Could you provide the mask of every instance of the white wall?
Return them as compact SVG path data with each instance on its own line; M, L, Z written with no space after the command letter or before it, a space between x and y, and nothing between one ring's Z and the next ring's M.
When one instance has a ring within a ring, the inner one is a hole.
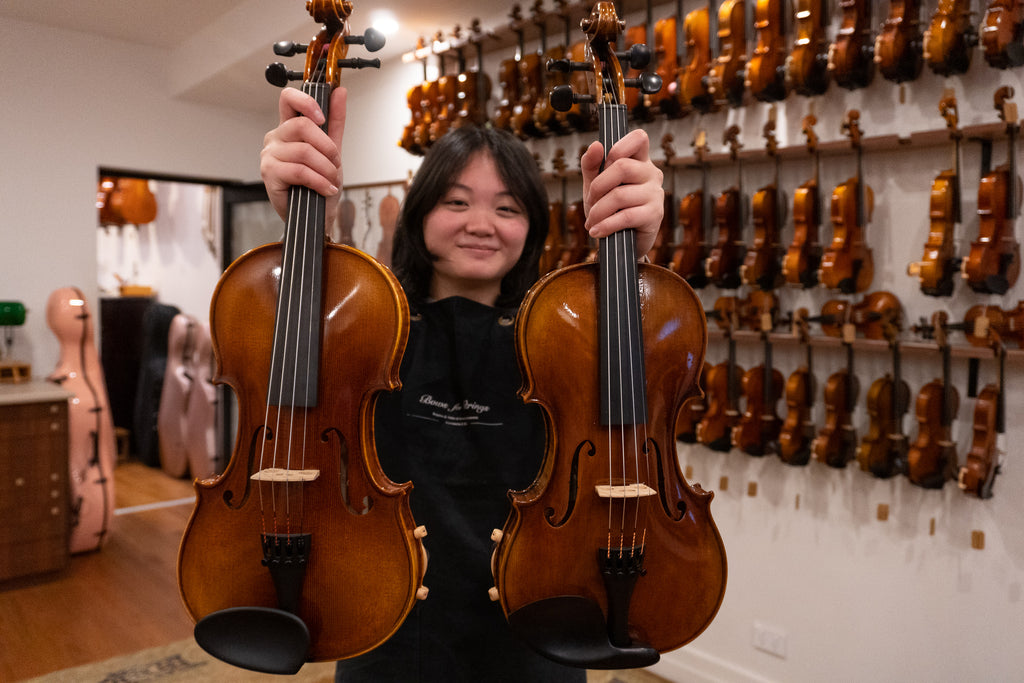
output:
M0 89L4 94L0 101L0 235L0 298L23 301L29 310L26 325L15 332L14 358L32 363L35 377L46 376L57 360L57 343L45 323L45 304L50 291L69 284L82 288L98 313L97 219L94 205L98 167L103 166L177 175L232 180L258 179L257 157L263 133L276 120L275 91L268 86L267 115L202 106L168 98L160 88L165 81L166 53L135 44L121 43L7 19L0 27Z
M1020 364L1007 367L1010 452L991 501L968 499L951 483L939 492L916 489L904 479L876 480L852 466L841 472L813 463L805 468L787 468L777 461L683 446L679 457L703 486L718 492L712 507L729 555L729 584L719 616L695 643L665 656L655 671L676 680L899 681L1019 680L1024 667L1021 618L1024 580L1023 466L1024 427L1013 419L1024 410ZM74 282L96 293L95 172L100 165L213 177L255 180L258 147L276 112L270 90L266 118L165 99L152 76L161 72L160 53L10 21L0 28L2 151L0 170L0 298L24 300L31 310L28 325L18 332L16 349L45 371L56 359L56 347L42 317L46 296L55 287ZM947 148L917 146L865 155L865 176L876 192L876 214L867 234L877 261L874 288L897 292L912 321L939 308L956 320L975 302L1012 306L1024 296L1021 284L1003 297L981 297L960 285L950 300L926 298L904 271L906 262L919 259L928 228L927 207L932 178L949 165ZM956 88L963 126L995 121L991 95L999 84L1012 84L1024 106L1021 71L996 72L978 55L968 75L946 81L927 71L903 90L878 78L866 91L848 93L834 87L815 103L822 140L839 139L839 121L848 108L861 108L865 136L943 128L936 107L943 86ZM422 76L418 65L389 64L378 73L345 74L352 96L344 156L347 183L398 181L419 163L395 145L408 116L404 92ZM698 121L707 128L715 152L723 127L736 121L743 129L744 147L758 149L767 107L759 104L696 119L654 123L649 130L656 150L664 132L673 132L677 154L686 155ZM964 143L964 215L960 254L977 230L978 143ZM802 143L799 126L810 102L794 96L779 106L779 141L783 146ZM953 432L962 457L969 445L973 402L965 398L966 362L956 360L953 379L961 391L961 409ZM913 393L939 372L938 360L919 353L907 355L903 370ZM752 648L754 621L785 635L785 659ZM888 369L888 356L866 352L856 357L862 398L872 380ZM822 159L822 186L826 191L853 173L851 156L833 155ZM781 291L783 311L802 305L816 311L832 293ZM788 193L810 176L809 163L799 158L784 161L781 180ZM547 167L557 145L573 154L585 140L575 136L531 143ZM819 387L844 360L837 351L818 350L815 359ZM743 179L748 192L768 182L772 169L764 162L748 164ZM802 361L797 348L776 346L776 364L786 375ZM733 169L723 166L713 169L711 190L718 192L733 181ZM740 344L739 359L744 368L760 363L760 347ZM357 235L375 222L357 191ZM677 194L696 188L696 173L678 169ZM725 355L723 344L712 343L707 359L718 363ZM985 533L985 550L970 548L974 529ZM707 307L721 293L710 289L699 293ZM868 422L862 406L855 419L860 435ZM982 364L982 382L992 381L992 362ZM911 412L903 425L913 439L917 429ZM878 504L889 505L888 521L877 519ZM488 55L488 70L492 74L501 55ZM994 159L1001 163L1006 149L997 142ZM747 496L749 483L757 483L757 495Z

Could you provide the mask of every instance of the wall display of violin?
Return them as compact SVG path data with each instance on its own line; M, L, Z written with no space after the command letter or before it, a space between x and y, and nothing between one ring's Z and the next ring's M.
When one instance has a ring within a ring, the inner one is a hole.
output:
M569 666L612 668L644 666L695 638L713 620L724 594L726 566L723 544L708 510L712 494L683 480L675 450L675 421L682 403L695 392L706 344L706 325L699 300L683 279L658 266L638 263L634 233L628 229L600 241L597 261L559 269L539 281L527 294L516 321L516 346L524 378L523 399L543 407L552 429L540 473L527 490L510 492L513 507L503 529L494 532L492 597L499 601L513 631L544 656ZM591 94L557 91L556 107L583 96L594 98L599 114L599 137L606 151L628 131L623 68L612 46L624 30L610 2L599 2L581 25L589 39L596 90Z
M929 296L948 296L952 294L955 274L959 271L960 262L956 257L955 229L962 221L960 179L960 146L962 135L958 125L957 101L951 91L947 91L939 104L939 111L946 121L952 143L952 167L941 172L933 182L930 198L929 213L930 226L922 260L908 265L908 274L919 279L921 291Z
M195 639L208 653L237 666L270 673L296 673L304 662L342 659L366 652L392 635L425 592L421 584L425 569L423 531L415 526L407 499L412 485L391 483L380 468L372 438L372 402L379 391L397 387L400 362L408 334L409 312L401 287L390 271L360 251L325 241L325 198L304 187L291 188L284 241L255 248L236 260L221 277L211 301L210 329L217 360L217 381L232 387L238 402L238 439L223 475L195 482L197 500L180 544L177 572L182 601L195 626ZM383 46L383 36L371 28L362 35L349 34L350 2L312 0L306 7L322 28L307 46L304 72L291 73L280 63L267 68L268 80L279 86L297 78L325 113L343 68L379 67L379 61L347 56L349 44L363 44L371 53Z
M962 264L962 274L970 288L979 293L1003 294L1016 283L1021 267L1020 246L1015 233L1017 219L1020 214L1022 183L1017 171L1016 139L1019 132L1019 124L1016 105L1007 100L1014 95L1012 89L1005 85L994 94L995 108L1006 125L1007 141L1007 162L990 171L987 155L983 155L983 174L978 192L978 207L979 223L977 239L972 241L969 251Z
M735 168L735 183L714 198L714 220L718 233L705 262L705 270L708 280L721 289L736 289L741 283L740 268L743 263L746 247L742 237L742 233L745 222L747 199L743 192L743 182L742 163L738 154L741 144L739 140L740 129L735 124L727 128L723 135L723 144L728 145L730 156Z
M872 250L865 241L866 226L871 220L874 207L874 194L863 178L861 132L859 125L860 111L850 110L842 125L843 131L849 136L851 145L856 152L856 175L836 187L833 191L831 205L831 218L833 226L833 238L824 251L821 259L818 278L822 286L848 294L863 292L870 287L874 274Z

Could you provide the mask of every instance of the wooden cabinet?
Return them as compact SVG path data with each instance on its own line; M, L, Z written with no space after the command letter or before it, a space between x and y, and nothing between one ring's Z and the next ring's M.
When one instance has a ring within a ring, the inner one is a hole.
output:
M68 457L68 394L58 387L42 383L31 383L23 385L0 385L0 581L18 577L64 569L69 562L70 497Z

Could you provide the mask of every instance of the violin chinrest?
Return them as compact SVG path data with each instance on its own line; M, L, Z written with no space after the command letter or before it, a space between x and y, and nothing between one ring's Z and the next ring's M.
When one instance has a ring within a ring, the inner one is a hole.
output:
M661 659L658 651L639 641L623 647L617 646L610 641L607 624L599 604L582 596L565 595L540 600L526 605L508 615L508 621L514 633L538 652L551 660L569 666L597 669L639 668L652 665Z
M310 640L309 630L303 620L294 614L280 609L261 607L234 607L213 612L198 621L194 628L195 640L206 652L227 663L250 670L272 674L291 675L297 673L306 661Z

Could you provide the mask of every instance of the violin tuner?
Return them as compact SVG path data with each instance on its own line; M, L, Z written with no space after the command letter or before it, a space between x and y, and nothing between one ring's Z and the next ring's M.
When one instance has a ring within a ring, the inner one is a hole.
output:
M277 87L285 87L291 81L300 80L304 77L302 72L289 70L284 64L277 62L267 66L265 73L266 80L271 84Z
M361 36L357 35L349 35L344 37L345 44L359 44L364 45L367 51L372 52L378 51L384 47L386 42L386 37L382 32L374 28L370 27Z
M273 49L275 55L287 57L293 56L300 53L304 53L308 50L308 45L294 42L292 41L280 41L274 44Z

